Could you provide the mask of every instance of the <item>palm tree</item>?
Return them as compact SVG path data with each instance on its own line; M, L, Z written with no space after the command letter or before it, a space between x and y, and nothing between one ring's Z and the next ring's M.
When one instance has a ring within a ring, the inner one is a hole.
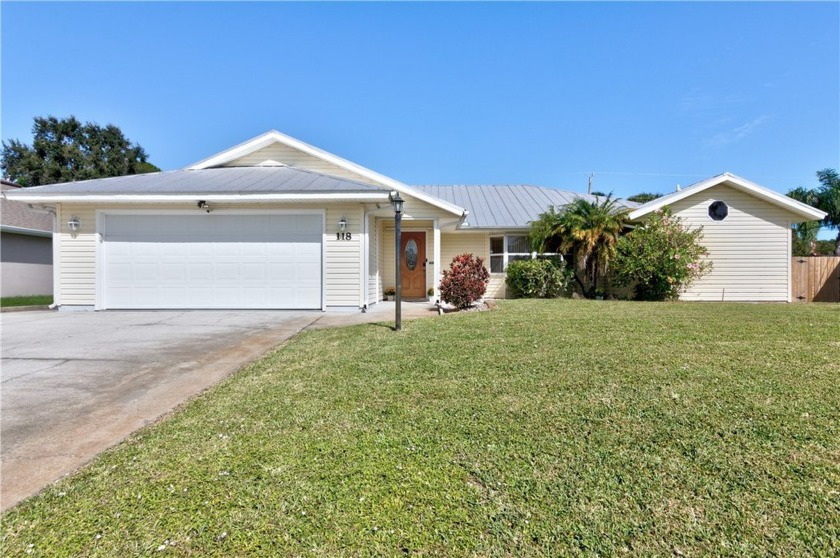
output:
M793 225L794 245L795 256L812 255L816 252L817 236L821 227L821 221L808 221L799 223ZM819 203L817 192L814 190L802 187L798 187L791 190L787 193L788 197L809 205L816 207Z
M575 272L575 279L585 294L591 298L596 294L599 279L606 274L610 262L615 254L617 242L626 223L628 211L618 205L618 201L609 194L603 200L597 196L593 202L579 197L559 211L552 207L532 224L530 237L533 249L541 253L552 252L563 254L572 254L577 269L583 273L589 288Z
M836 229L838 232L835 242L835 255L840 257L840 176L835 169L826 168L817 172L817 177L821 185L817 192L817 207L828 214L822 221L822 225L830 229Z
M792 198L825 211L827 215L823 220L818 222L802 223L794 225L794 230L798 238L802 240L816 242L816 236L821 226L831 229L837 229L838 233L835 243L835 255L840 256L840 176L835 169L827 168L816 172L821 187L815 189L808 189L799 187L792 190L787 194Z

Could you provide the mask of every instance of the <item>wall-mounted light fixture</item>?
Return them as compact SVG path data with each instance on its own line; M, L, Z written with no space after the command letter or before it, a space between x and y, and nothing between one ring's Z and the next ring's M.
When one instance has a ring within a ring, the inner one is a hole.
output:
M197 203L197 207L200 209L206 210L207 213L210 213L211 209L208 203L204 200L199 200Z
M69 229L73 232L77 232L80 228L81 224L80 219L76 216L72 216L68 222L67 224Z
M345 231L347 227L347 221L345 217L343 217L339 220L338 225L338 227L341 232Z

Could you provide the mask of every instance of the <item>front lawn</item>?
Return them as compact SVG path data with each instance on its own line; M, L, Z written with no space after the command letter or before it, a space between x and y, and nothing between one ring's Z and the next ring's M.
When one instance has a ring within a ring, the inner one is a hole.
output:
M226 556L367 555L513 556L602 555L838 555L840 543L840 305L758 305L557 301L503 301L495 311L454 315L408 322L399 334L380 324L305 333L205 394L162 423L143 430L84 469L3 516L1 555L115 556L154 555Z

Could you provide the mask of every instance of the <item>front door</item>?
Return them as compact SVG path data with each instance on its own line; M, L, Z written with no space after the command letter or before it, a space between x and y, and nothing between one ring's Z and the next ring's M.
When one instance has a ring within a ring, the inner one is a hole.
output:
M402 281L402 298L426 298L426 232L404 231L401 235L401 259Z

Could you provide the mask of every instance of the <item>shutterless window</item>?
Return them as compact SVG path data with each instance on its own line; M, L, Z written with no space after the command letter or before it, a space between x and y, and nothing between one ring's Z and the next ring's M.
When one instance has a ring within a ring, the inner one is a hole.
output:
M505 235L507 236L490 237L490 269L491 273L503 273L511 261L530 259L534 258L534 253L531 252L527 235Z

